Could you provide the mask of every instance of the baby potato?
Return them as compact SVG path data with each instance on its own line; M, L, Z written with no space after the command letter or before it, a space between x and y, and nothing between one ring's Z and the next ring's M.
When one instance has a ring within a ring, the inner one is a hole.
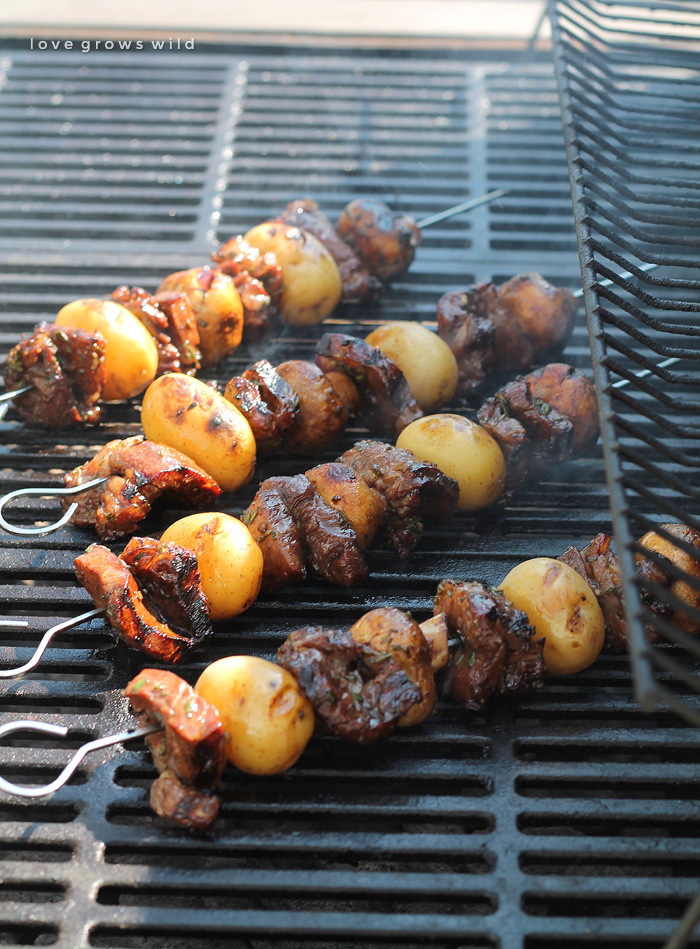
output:
M506 480L506 464L499 445L483 428L470 420L454 414L439 414L421 418L409 424L400 434L396 443L397 447L410 450L419 460L429 461L437 465L444 473L457 481L459 486L458 509L464 511L479 510L492 504L502 493Z
M141 414L142 427L148 439L181 451L196 462L215 479L224 491L234 491L246 484L252 477L256 458L256 448L254 436L247 420L238 409L202 381L180 373L167 373L153 382L144 395Z
M256 226L245 235L245 240L263 253L273 252L283 272L284 284L280 306L282 317L291 325L311 325L322 321L334 310L340 300L342 292L342 281L334 259L319 240L310 233L280 222L270 221Z
M534 558L518 565L508 574L499 587L517 608L525 612L540 638L545 637L544 659L547 670L558 675L574 674L590 666L598 656L603 646L605 627L603 615L593 590L574 569L565 564L551 558Z
M158 352L154 339L140 320L122 305L113 301L94 299L81 299L69 303L60 310L54 322L61 326L99 332L107 342L104 363L106 378L101 397L107 402L127 399L140 393L154 380L158 366Z
M233 656L216 661L205 669L195 685L195 691L218 710L229 739L226 750L228 759L233 765L246 772L259 775L277 774L290 768L301 755L314 730L314 715L312 706L300 689L294 677L286 670L264 659L247 656Z
M165 531L161 539L161 543L175 543L196 553L203 591L208 602L212 620L226 619L235 616L248 609L255 601L260 591L263 569L263 554L244 523L236 518L222 513L197 513L178 520Z
M200 346L203 366L210 365L224 358L241 344L244 321L243 305L232 278L220 270L204 267L173 273L164 279L157 292L176 291L185 292L194 312L200 336Z
M399 366L415 399L424 412L434 412L451 401L455 394L458 378L457 362L451 348L438 335L420 324L409 322L395 322L381 325L367 336L366 342L377 348Z

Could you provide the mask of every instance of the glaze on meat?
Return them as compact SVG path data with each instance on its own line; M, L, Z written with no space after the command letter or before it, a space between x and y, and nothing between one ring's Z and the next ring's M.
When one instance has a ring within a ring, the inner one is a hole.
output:
M293 631L278 651L277 662L294 675L300 687L311 703L315 713L331 733L352 742L366 744L390 736L399 720L423 697L420 688L412 682L400 664L390 655L378 652L369 646L357 642L349 631L309 626Z
M98 403L105 381L104 356L107 344L101 334L44 323L37 327L29 338L21 342L10 351L4 369L5 388L9 391L32 385L32 390L13 399L14 407L27 423L47 428L60 429L79 424L94 424L99 421L102 409Z
M260 360L251 367L229 381L224 392L224 397L239 409L249 422L254 435L258 453L262 455L270 453L279 446L283 438L294 425L299 414L300 399L294 390L267 360Z
M195 507L202 507L213 503L222 494L218 484L188 457L171 448L146 440L144 436L133 436L127 439L108 442L91 460L68 473L65 477L66 485L70 487L79 485L96 478L107 477L108 481L102 485L75 496L78 507L71 521L78 526L93 526L102 540L110 540L133 532L138 524L149 512L153 503L162 495L172 497L179 503ZM66 509L73 499L68 497L63 503Z
M337 233L357 254L369 271L385 283L389 283L404 273L411 265L417 248L421 242L421 231L412 217L392 212L386 204L379 199L370 197L352 201L342 211L336 226Z

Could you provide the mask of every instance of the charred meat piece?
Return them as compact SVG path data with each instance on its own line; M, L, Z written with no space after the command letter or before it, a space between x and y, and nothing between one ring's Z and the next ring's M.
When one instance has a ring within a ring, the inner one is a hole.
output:
M386 284L405 272L410 267L421 240L421 233L414 219L410 216L393 213L385 203L375 198L366 198L351 201L341 213L336 228L337 233L357 254L370 272Z
M163 728L162 733L155 733L147 738L158 771L162 773L168 770L174 773L179 780L189 786L201 789L214 787L219 783L226 761L225 749L226 737L218 711L197 694L188 683L172 672L153 669L145 669L128 683L124 693L143 725L157 724Z
M354 469L347 465L336 462L332 462L319 465L305 472L306 477L310 480L326 503L338 510L355 533L359 547L363 550L370 546L386 515L386 501L380 493L367 485Z
M121 285L112 292L112 299L126 308L142 322L155 341L158 352L158 375L168 372L180 371L181 365L180 354L168 331L168 320L153 297L144 288Z
M435 682L431 666L431 651L421 628L409 614L394 608L379 608L366 613L351 627L350 632L355 640L369 646L377 652L390 655L403 669L408 677L421 691L421 701L412 706L398 721L398 727L407 727L420 723L434 711L436 700Z
M150 610L135 579L126 563L105 547L95 544L74 561L77 577L90 594L98 609L104 608L109 622L125 642L165 662L178 662L196 645L198 640L173 631Z
M45 323L41 323L29 338L21 342L10 351L4 369L5 388L9 391L27 386L33 386L32 390L14 399L13 404L25 421L42 427L59 429L82 423L95 424L100 420L101 408L98 404L105 381L104 356L107 344L101 334Z
M202 792L219 784L226 761L225 747L226 736L218 711L204 700L183 680L172 673L153 669L145 669L126 686L125 693L142 726L159 725L161 730L146 737L146 741L160 776L152 786L150 800L153 810L159 815L201 832L207 830L217 815L219 807L219 799Z
M640 576L645 583L668 588L671 596L690 609L684 609L682 605L677 605L658 599L654 591L647 588L642 591L642 600L652 612L667 619L679 629L691 635L697 635L700 631L700 623L694 613L700 612L700 593L697 588L700 583L700 531L681 523L661 524L658 531L649 531L639 540L639 544L648 554L634 553L635 563ZM690 550L684 549L680 544L686 545Z
M406 379L397 365L377 348L356 337L335 333L326 333L316 346L316 365L325 373L340 371L349 376L355 383L360 394L362 415L370 431L391 435L398 434L412 421L424 415L412 395Z
M566 364L552 363L536 371L529 373L526 377L534 402L539 400L570 419L573 427L573 434L571 448L574 455L578 456L591 448L598 439L599 429L596 394L593 385L581 372Z
M307 561L317 575L336 585L349 586L366 580L369 574L354 531L340 512L326 503L309 480L303 474L290 477L270 478L261 485L261 489L270 488L277 491L284 501L297 529L303 545Z
M233 377L226 386L224 397L238 408L247 419L253 431L257 449L260 454L268 454L278 447L286 433L292 428L299 414L299 398L294 390L279 374L267 360L260 360L240 376Z
M167 332L179 355L180 367L178 371L188 374L192 374L201 367L200 335L197 320L188 296L185 292L169 291L163 291L156 293L154 299L167 321Z
M162 543L150 537L133 537L119 556L127 565L143 594L148 607L172 629L188 638L196 645L212 633L207 602L202 589L197 557L192 550L173 543Z
M498 288L498 299L517 322L532 346L535 360L544 360L561 352L571 332L575 315L578 308L578 301L567 288L555 288L535 272L517 274Z
M452 291L443 295L437 304L437 324L438 334L449 346L455 356L458 368L457 395L472 395L485 381L490 370L494 367L496 360L496 332L494 324L490 317L490 311L496 302L494 284L481 283L462 291Z
M218 815L220 800L217 796L204 793L182 783L173 772L166 770L160 774L150 788L150 806L157 816L171 820L184 828L190 828L202 833L208 830Z
M284 446L294 454L315 455L324 450L343 432L347 418L345 408L340 398L322 372L312 363L299 360L291 360L277 366L277 373L292 389L297 395L299 403L299 410L293 424L287 431L284 437Z
M359 442L341 456L339 461L350 466L363 478L370 488L377 490L387 501L387 519L385 528L388 541L402 558L408 556L423 529L422 519L429 516L433 521L455 512L459 493L458 484L432 463L420 461L410 452L382 442L368 440Z
M598 601L605 620L605 645L609 651L619 653L627 652L629 647L628 630L624 612L622 585L618 557L611 548L611 538L608 534L598 533L588 545L581 550L575 546L568 547L558 559L578 572L591 587Z
M383 291L383 286L380 280L371 274L350 246L338 236L329 219L320 211L317 203L310 198L293 200L279 217L280 221L311 233L324 245L336 262L342 281L342 302L372 302L379 299Z
M356 641L348 630L327 630L321 627L304 627L291 633L278 651L277 662L294 675L317 715L332 733L351 742L366 744L389 736L398 722L422 698L421 689L411 681L402 667L393 657Z
M545 402L533 395L527 377L519 377L497 391L495 395L486 401L478 411L478 420L484 429L496 439L506 459L508 478L507 484L509 489L517 487L530 475L536 475L550 470L553 465L568 460L572 455L574 427L570 419Z
M481 708L493 692L504 694L541 689L544 669L543 652L544 641L531 639L534 631L530 626L527 617L522 611L516 610L504 594L489 590L480 583L444 580L440 583L434 603L434 615L444 614L450 632L459 634L463 642L452 657L449 684L450 694L469 709Z
M261 589L265 592L273 592L305 579L307 575L305 554L299 532L286 503L277 489L263 482L250 505L241 518L260 547L263 557L263 573Z
M231 276L240 295L244 313L244 335L246 339L260 339L269 331L277 316L279 303L283 288L282 270L274 254L269 252L264 254L250 244L241 236L236 236L225 243L211 257L221 271Z
M144 436L133 436L127 439L108 442L91 460L68 473L65 477L67 487L76 486L97 478L108 477L106 483L76 496L78 507L71 521L78 526L94 526L101 540L110 540L133 532L138 524L149 512L153 503L163 494L174 498L179 502L193 507L209 505L220 496L221 490L216 482L189 458L174 449L146 440ZM63 506L68 506L73 499L67 498Z

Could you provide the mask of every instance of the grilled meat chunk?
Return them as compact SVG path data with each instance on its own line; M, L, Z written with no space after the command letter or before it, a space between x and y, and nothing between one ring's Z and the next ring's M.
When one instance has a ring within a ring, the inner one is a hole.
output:
M529 476L550 470L554 464L563 462L571 458L574 435L574 426L568 417L533 395L527 377L519 377L497 391L495 395L486 401L478 411L478 420L484 429L496 439L506 459L509 490L517 487Z
M240 295L244 313L244 336L246 340L262 338L269 330L277 317L279 303L283 288L283 275L275 255L270 252L263 254L239 235L226 242L212 255L212 259L221 271L231 276Z
M306 578L307 574L305 554L299 531L285 501L278 490L267 482L263 482L247 510L241 516L261 550L264 564L261 589L265 592L273 592Z
M203 592L196 554L191 550L174 543L163 543L149 537L133 537L120 556L137 582L151 611L156 613L170 628L191 640L194 646L210 635L212 631L206 598Z
M421 240L421 231L412 217L392 212L384 202L375 198L365 198L351 201L341 213L336 228L337 233L357 254L370 272L387 284L402 274L410 267Z
M76 496L78 507L73 517L73 523L79 526L94 526L101 540L109 540L133 532L136 526L149 512L153 503L163 494L174 498L179 502L195 507L210 504L220 496L221 490L215 481L189 458L177 451L147 440L142 436L133 436L127 439L108 442L91 460L68 473L64 478L68 487L76 486L97 478L108 477L107 482ZM72 502L68 497L64 502L65 509Z
M398 722L423 697L420 688L411 681L397 660L356 641L348 630L327 630L321 627L304 627L291 633L278 651L277 662L294 675L313 707L315 713L332 733L351 742L366 744L389 736Z
M307 198L290 202L278 219L285 223L311 233L324 245L336 262L342 281L342 302L372 302L379 299L383 291L383 286L380 280L371 274L350 246L338 236L329 219L320 211L317 202Z
M303 545L307 561L317 575L336 585L349 586L367 580L368 569L359 547L356 534L339 511L327 504L319 494L313 484L303 475L296 476L272 478L262 483L261 489L270 488L277 491L283 499L296 526Z
M581 372L566 364L560 363L551 363L540 369L530 373L525 377L529 386L533 401L539 400L570 419L573 427L571 449L574 455L578 456L591 448L598 439L599 429L596 394L593 385Z
M167 321L167 332L179 356L179 371L188 374L192 374L201 367L200 335L197 320L188 296L185 292L171 291L163 291L156 293L154 300Z
M480 583L444 580L439 585L434 605L434 615L444 613L449 631L458 634L464 642L453 654L448 687L451 695L470 709L481 708L493 692L504 694L541 689L544 669L543 652L544 640L532 640L533 631L524 612L516 610L504 594L489 590Z
M184 658L199 640L189 635L173 631L151 610L127 564L105 547L94 543L74 561L77 577L90 594L98 609L104 608L109 622L125 642L163 661L176 662Z
M324 375L313 363L293 359L277 366L277 373L295 392L299 401L299 410L293 424L287 431L284 437L284 446L294 454L315 455L324 450L343 432L347 418L345 408L340 398Z
M260 360L240 376L233 377L226 386L224 397L238 408L247 419L253 431L257 449L260 454L268 454L278 447L283 438L295 423L299 414L299 398L291 385L285 381L267 360Z
M431 650L420 627L409 614L394 608L379 608L366 613L351 627L350 632L356 641L369 646L378 652L392 656L405 672L408 678L421 690L421 700L410 708L398 721L398 727L407 727L420 723L434 711L436 700L435 682L431 665Z
M455 511L459 494L457 483L441 472L437 466L429 462L420 461L409 451L396 448L383 442L367 440L358 442L341 456L339 461L350 466L363 478L370 488L377 490L385 499L387 504L387 517L385 528L387 539L402 558L408 556L423 529L422 518L428 516L434 520L447 516Z
M146 327L154 339L158 350L158 375L168 372L180 372L191 374L200 368L199 333L195 317L187 295L180 292L161 292L154 297L142 288L123 285L113 291L112 298L133 313Z
M146 741L160 775L151 788L150 804L158 815L199 831L206 831L218 814L219 798L202 792L218 785L226 762L225 746L226 736L218 711L204 700L182 679L170 672L152 669L145 669L126 686L125 693L143 726L158 724L162 730L147 736Z
M653 590L644 589L641 599L651 611L666 618L679 629L691 635L697 635L700 631L700 623L694 613L700 612L700 593L696 587L700 582L700 531L681 523L661 524L658 530L670 535L670 539L655 531L649 531L639 541L639 545L649 551L648 555L635 554L635 564L640 575L645 582L668 588L671 596L690 609L659 601ZM690 550L684 549L680 544L686 545Z
M326 333L316 346L316 365L325 373L340 371L349 376L356 384L360 394L362 415L368 427L372 431L397 436L410 422L424 415L412 395L403 374L397 365L377 348L356 337L335 333Z
M496 365L496 329L489 313L498 305L494 284L481 283L462 291L451 291L441 297L437 305L437 324L438 334L449 346L455 356L458 368L458 381L456 394L470 396L482 386L489 372Z
M359 547L363 550L370 546L386 515L386 501L378 491L369 487L352 467L337 462L332 462L319 465L305 472L306 477L310 480L326 503L338 510L355 533Z
M155 724L162 726L162 733L155 733L146 738L152 753L156 767L160 773L169 770L188 786L200 789L215 787L219 782L226 762L225 748L226 736L218 711L197 694L190 685L174 673L165 670L145 669L128 683L124 693L144 726Z
M82 423L95 424L100 420L101 408L98 404L105 381L104 356L107 344L101 334L45 323L41 323L29 338L21 342L10 351L4 369L5 388L9 391L27 386L33 386L32 390L13 399L14 407L28 423L48 428L59 429Z
M611 538L608 534L598 533L588 545L581 550L575 546L568 547L558 559L577 571L591 587L598 601L605 620L605 646L609 651L619 653L627 652L629 648L628 630L624 610L619 560L617 556L611 548Z
M203 833L208 830L217 817L221 801L217 796L204 793L182 783L173 772L166 770L160 774L151 787L149 800L152 810L160 817L171 820L181 826Z
M567 288L555 288L536 273L530 272L516 275L498 288L499 300L517 322L532 346L535 360L545 360L561 352L572 330L578 302Z

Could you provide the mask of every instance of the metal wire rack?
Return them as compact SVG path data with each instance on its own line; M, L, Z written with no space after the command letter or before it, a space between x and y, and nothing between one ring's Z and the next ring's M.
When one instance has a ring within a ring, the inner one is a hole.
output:
M700 398L699 252L700 244L700 10L696 3L630 2L622 4L582 0L562 0L551 5L555 53L590 336L600 400L603 435L614 528L620 555L638 699L643 710L662 704L700 725L699 643L686 631L700 626L700 582L684 554L698 554L692 544L674 539L662 525L676 522L700 530ZM653 530L672 543L673 565L656 553L650 558L668 574L668 584L640 577L634 555L649 554L637 538ZM625 280L613 276L621 269L633 275ZM641 272L643 262L657 265L652 271ZM602 287L601 280L612 277L613 284Z

